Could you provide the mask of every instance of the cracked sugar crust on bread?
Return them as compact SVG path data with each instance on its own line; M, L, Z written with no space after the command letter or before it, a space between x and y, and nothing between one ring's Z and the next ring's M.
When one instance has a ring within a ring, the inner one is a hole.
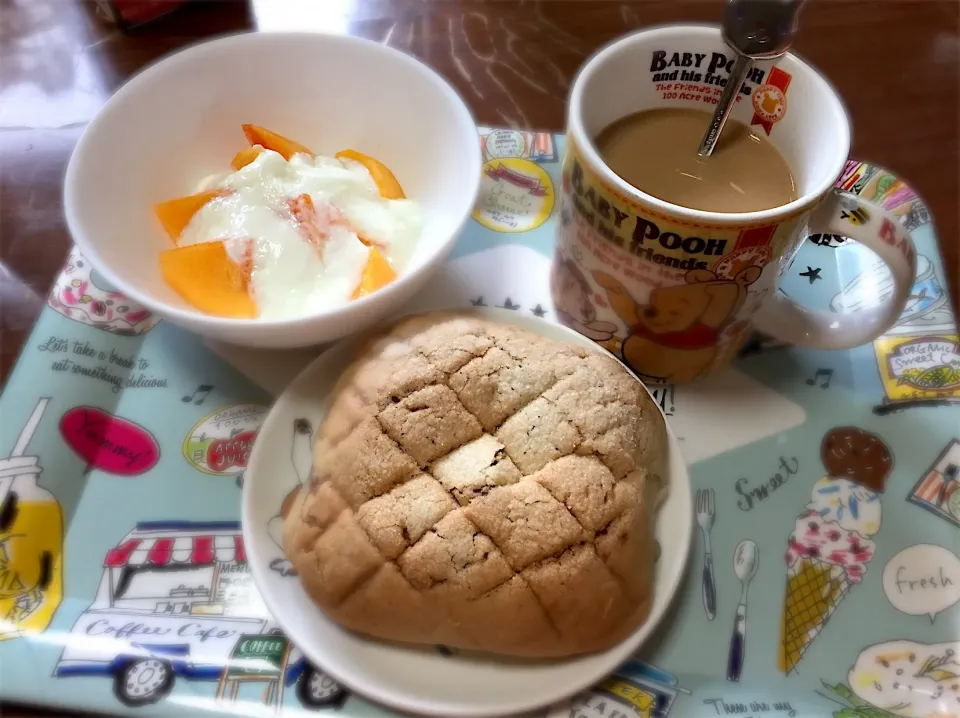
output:
M665 488L667 441L664 419L643 387L614 359L583 347L553 341L517 328L458 314L442 313L409 317L366 342L333 392L326 417L316 433L311 485L296 496L284 522L284 549L308 594L329 616L350 630L389 641L435 644L514 656L557 657L604 650L630 634L646 619L653 600L655 545L653 532L657 499Z

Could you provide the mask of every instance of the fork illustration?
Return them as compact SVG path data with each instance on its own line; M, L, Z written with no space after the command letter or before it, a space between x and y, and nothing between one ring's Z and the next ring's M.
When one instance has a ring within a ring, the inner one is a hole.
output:
M710 532L713 526L715 518L715 495L713 489L702 489L697 491L696 498L696 516L703 538L705 556L702 577L702 591L704 606L707 618L712 621L716 614L716 592Z

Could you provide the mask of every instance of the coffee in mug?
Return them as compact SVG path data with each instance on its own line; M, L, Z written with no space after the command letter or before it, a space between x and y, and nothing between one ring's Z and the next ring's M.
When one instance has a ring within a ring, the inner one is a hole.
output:
M828 82L795 55L755 62L738 92L728 123L720 139L720 152L703 165L716 171L685 184L680 173L695 154L736 59L716 26L690 25L647 29L613 42L590 59L575 79L568 106L567 141L562 167L561 216L551 276L551 294L560 321L600 341L644 380L657 383L692 382L731 361L756 328L780 341L827 349L848 348L869 342L890 328L904 309L916 271L916 252L908 233L894 216L877 206L835 188L850 148L850 125L844 106ZM778 289L778 281L807 233L838 234L868 245L889 268L894 290L880 303L849 314L800 307Z
M700 141L712 118L711 112L690 108L660 108L631 114L615 121L602 130L594 141L601 158L610 169L635 188L667 202L689 208L717 212L749 212L770 209L787 204L797 198L795 182L790 168L769 139L736 120L728 120L711 156L701 157L698 153Z

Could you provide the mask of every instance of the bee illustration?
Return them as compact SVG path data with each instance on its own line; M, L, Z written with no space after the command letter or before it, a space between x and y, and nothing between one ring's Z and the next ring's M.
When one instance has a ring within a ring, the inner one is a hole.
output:
M841 219L847 219L851 224L858 225L865 224L870 221L870 216L866 210L861 206L851 204L845 209L841 211Z

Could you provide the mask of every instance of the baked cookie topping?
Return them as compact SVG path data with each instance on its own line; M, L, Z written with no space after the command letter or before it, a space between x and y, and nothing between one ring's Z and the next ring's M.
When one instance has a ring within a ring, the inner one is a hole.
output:
M443 645L510 655L555 657L601 650L624 638L644 620L651 606L656 545L652 534L656 504L666 478L666 432L663 418L643 387L616 361L587 348L555 342L517 328L454 314L432 314L405 319L368 343L333 392L327 416L317 432L311 489L296 496L285 515L284 548L309 595L334 619L349 629L386 640Z

